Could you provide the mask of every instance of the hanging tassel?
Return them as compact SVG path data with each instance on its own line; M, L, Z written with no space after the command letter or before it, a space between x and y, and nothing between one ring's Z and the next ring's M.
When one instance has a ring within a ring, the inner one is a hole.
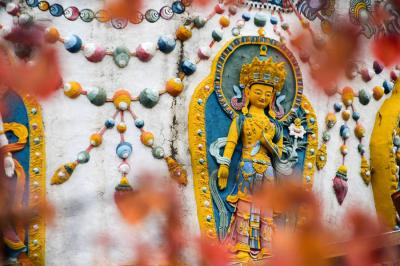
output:
M368 161L365 156L362 156L361 161L361 169L360 173L366 185L368 186L371 180L371 174L370 167L368 163Z
M183 167L182 165L181 165L175 160L170 156L165 158L166 162L167 163L171 178L181 185L186 186L188 181L187 180L187 172Z
M342 204L347 194L348 189L347 180L347 167L343 165L341 165L338 169L335 177L333 180L333 186L337 200L340 206Z
M73 172L77 165L77 162L71 162L73 163L68 163L63 165L58 168L54 174L51 179L51 184L54 185L58 185L62 184L68 180L71 176Z
M323 143L317 152L316 157L316 165L318 170L319 170L323 169L326 164L327 160L327 150L326 143Z
M115 187L116 192L132 191L133 190L126 176L127 175L123 175L120 180L119 184Z

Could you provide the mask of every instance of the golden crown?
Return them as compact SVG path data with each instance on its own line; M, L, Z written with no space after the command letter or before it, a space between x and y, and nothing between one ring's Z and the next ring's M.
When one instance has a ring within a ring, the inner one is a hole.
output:
M281 91L285 82L286 75L285 64L284 62L274 63L272 57L270 57L265 61L260 60L258 57L255 57L251 63L243 65L240 74L240 84L246 87L256 83L266 84L272 86L276 92Z

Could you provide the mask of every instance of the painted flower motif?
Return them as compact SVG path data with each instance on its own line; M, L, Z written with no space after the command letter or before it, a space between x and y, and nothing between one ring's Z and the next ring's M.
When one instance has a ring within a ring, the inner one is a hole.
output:
M302 139L304 136L306 132L306 131L302 125L301 124L301 120L300 118L296 118L293 123L289 126L289 133L290 135L296 137L294 138L298 138Z

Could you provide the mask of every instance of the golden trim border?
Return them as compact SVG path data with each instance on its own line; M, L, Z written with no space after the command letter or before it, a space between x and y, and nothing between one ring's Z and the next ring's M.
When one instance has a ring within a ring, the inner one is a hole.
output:
M41 208L45 204L46 194L46 177L45 144L45 140L44 127L42 117L42 109L38 102L31 96L26 95L22 98L25 105L29 123L29 134L30 154L29 177L29 208L34 209ZM46 231L46 220L43 212L39 212L29 223L28 242L29 250L28 256L34 265L45 265L45 253Z

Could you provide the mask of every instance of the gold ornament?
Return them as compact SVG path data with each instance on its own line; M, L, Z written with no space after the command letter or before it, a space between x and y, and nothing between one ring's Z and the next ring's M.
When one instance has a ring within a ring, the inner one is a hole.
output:
M285 62L274 63L272 57L265 61L261 61L258 57L255 57L251 63L243 65L240 74L240 84L247 86L250 86L257 83L261 84L265 84L274 87L275 93L281 91L283 87L287 73L285 67Z

